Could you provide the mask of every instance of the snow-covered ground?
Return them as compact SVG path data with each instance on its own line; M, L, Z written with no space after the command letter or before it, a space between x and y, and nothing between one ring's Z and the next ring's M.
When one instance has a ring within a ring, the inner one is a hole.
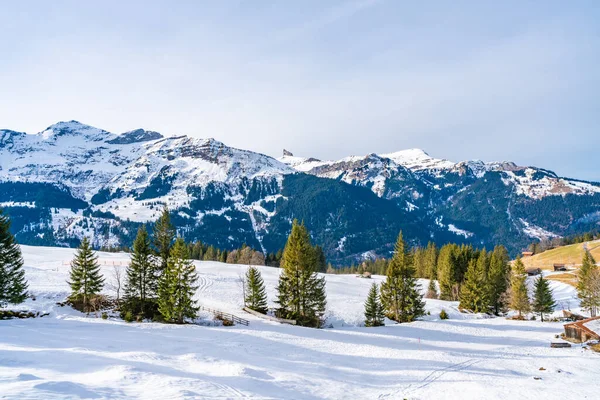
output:
M318 330L278 324L258 319L241 311L240 277L247 267L210 262L197 262L199 281L198 299L203 305L229 311L251 321L249 327L177 326L149 323L126 323L117 319L101 320L54 304L65 299L68 290L66 279L73 250L23 246L27 277L36 300L29 300L21 307L50 312L49 316L36 319L0 321L0 398L19 399L122 398L165 399L228 398L309 399L325 398L346 399L530 399L562 399L568 391L569 397L595 399L598 395L596 381L600 357L578 346L568 349L552 349L548 345L563 328L560 323L522 322L458 313L456 303L428 300L427 308L432 314L419 322L375 328L361 328L363 303L371 283L383 278L363 279L352 276L327 275L328 323L332 328ZM126 254L99 253L108 282L113 268L125 268L128 258ZM572 287L552 281L555 294L561 305L578 310ZM263 266L262 272L271 302L275 297L275 286L279 270ZM443 307L451 318L442 322L436 317Z

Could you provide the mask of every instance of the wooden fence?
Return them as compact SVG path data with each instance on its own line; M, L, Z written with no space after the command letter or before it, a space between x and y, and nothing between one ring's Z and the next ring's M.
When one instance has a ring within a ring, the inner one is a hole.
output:
M200 309L207 312L211 313L216 317L217 317L231 321L238 324L247 326L249 325L249 321L245 319L239 317L233 314L227 313L219 310L208 308L209 307L200 306Z
M243 310L247 312L260 318L272 321L287 324L294 325L298 324L296 320L293 320L278 318L260 313L251 309L247 307L244 307Z

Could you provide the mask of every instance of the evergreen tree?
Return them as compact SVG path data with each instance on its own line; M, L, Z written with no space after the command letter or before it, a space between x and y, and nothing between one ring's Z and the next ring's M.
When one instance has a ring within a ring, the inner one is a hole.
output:
M10 231L10 219L0 211L0 308L8 303L17 304L21 303L26 299L28 285L25 279L23 267L23 260L20 249Z
M250 266L246 272L245 287L245 297L244 302L246 307L263 314L266 314L268 310L266 290L265 285L260 272L256 267Z
M419 247L413 248L413 258L412 256L415 272L415 276L419 278L426 278L428 274L425 255L426 257L425 249Z
M511 281L511 285L510 308L518 312L521 319L523 313L530 311L530 303L528 295L528 291L526 282L527 274L523 263L519 256L514 263L513 268Z
M438 250L434 242L429 242L427 247L425 251L424 261L426 270L426 277L431 280L437 279L437 266Z
M101 275L97 257L91 246L87 237L84 237L71 263L70 277L70 281L66 282L70 285L72 291L71 298L77 300L81 299L83 302L83 307L84 311L89 309L90 300L101 292L104 284L104 279Z
M414 268L412 267L410 258L406 250L404 240L400 231L395 247L395 253L389 264L386 274L386 279L381 285L381 300L385 310L387 317L401 323L404 322L410 322L424 315L424 303L419 292L419 287L416 279L414 276Z
M542 323L544 320L544 313L548 314L553 312L556 304L553 298L553 294L551 289L547 280L543 278L543 275L539 275L535 282L534 291L534 298L532 306L533 311L539 313L541 318Z
M319 277L316 271L317 264L314 250L310 242L310 237L305 226L294 220L281 260L281 272L277 289L279 307L277 311L278 316L287 319L295 319L300 325L318 327L322 324L322 317L325 311L326 304L325 277Z
M600 272L595 260L589 251L586 251L583 258L581 267L578 274L578 281L577 288L578 296L581 301L581 307L589 311L591 317L595 317L600 306Z
M214 246L213 247L212 245L208 247L204 255L204 260L207 261L215 261L217 258L217 252Z
M365 326L370 327L384 326L384 310L380 300L378 287L377 283L373 283L370 289L365 305Z
M326 272L327 268L327 263L325 254L322 247L318 245L317 244L314 248L315 254L317 272L322 272L322 273Z
M126 309L136 314L140 312L145 314L148 312L149 300L154 298L156 295L158 280L156 266L152 258L153 254L148 233L144 225L139 229L133 245L130 263L127 268L127 281L125 285Z
M461 287L460 298L460 307L477 313L488 312L488 296L486 273L485 269L486 265L485 259L487 258L485 251L482 251L478 260L472 259L469 264L467 272L465 276L465 281Z
M175 235L175 230L171 222L168 207L165 205L161 215L154 225L153 240L158 260L158 270L162 273L167 267L168 262Z
M168 260L167 267L161 276L158 289L158 301L159 311L166 322L182 324L185 318L196 318L198 310L196 302L193 298L197 289L196 283L197 279L197 275L194 264L189 260L189 256L187 248L183 239L178 238L171 250L171 254Z
M454 288L457 283L455 278L456 274L456 261L455 254L457 250L457 246L452 244L447 244L441 248L438 258L437 271L437 277L440 288L440 299L453 301L456 300L454 293Z
M499 315L501 311L505 310L506 306L505 301L505 294L508 288L510 280L510 271L509 256L505 247L501 246L496 246L491 254L488 277L489 289L489 303L492 311L495 315Z
M439 295L438 294L437 287L434 279L430 279L426 295L425 297L431 299L438 299Z

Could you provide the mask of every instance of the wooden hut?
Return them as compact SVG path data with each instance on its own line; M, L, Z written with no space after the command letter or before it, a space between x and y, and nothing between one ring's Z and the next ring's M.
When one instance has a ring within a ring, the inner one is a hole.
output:
M565 264L555 264L553 265L554 271L566 271L567 269Z
M528 276L536 276L541 274L541 269L539 268L529 267L531 268L527 268L526 271Z
M523 251L522 253L522 257L524 258L526 257L530 257L534 255L534 252L528 251Z
M600 319L600 317L596 317L569 323L564 325L565 333L565 338L578 342L586 342L590 340L600 340L600 333L593 330L588 326L585 326L589 323Z

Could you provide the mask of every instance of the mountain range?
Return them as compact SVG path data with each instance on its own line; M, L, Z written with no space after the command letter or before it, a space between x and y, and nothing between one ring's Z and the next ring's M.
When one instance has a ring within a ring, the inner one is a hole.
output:
M389 255L395 238L400 230L413 245L454 242L490 247L502 243L514 254L531 242L596 229L600 220L600 184L561 177L545 169L505 162L462 161L457 163L431 157L423 150L413 149L390 153L348 157L334 162L294 156L289 150L278 159L250 151L233 148L213 139L167 136L142 129L116 134L74 121L56 123L36 135L0 129L0 206L13 218L12 230L22 244L74 246L87 235L97 247L130 245L140 225L154 221L165 204L169 207L178 234L189 240L200 240L224 249L238 248L244 243L268 253L282 249L294 219L303 220L311 232L314 242L322 246L329 260L336 264L355 262L365 258Z

